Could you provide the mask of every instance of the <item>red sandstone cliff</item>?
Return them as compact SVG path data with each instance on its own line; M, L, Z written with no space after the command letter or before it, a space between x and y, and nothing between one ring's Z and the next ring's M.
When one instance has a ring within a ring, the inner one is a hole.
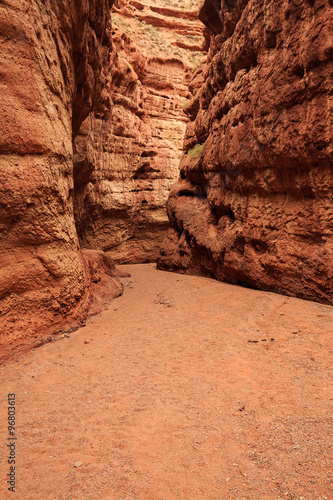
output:
M195 2L188 2L175 7L165 2L121 0L117 2L112 12L114 53L109 68L111 82L109 97L112 104L111 111L101 115L91 114L83 124L75 143L76 184L74 209L79 238L82 245L87 248L102 248L117 262L143 262L156 260L161 243L169 225L165 207L171 184L178 178L180 161L187 118L183 110L190 96L188 87L194 67L205 57L203 27L196 17Z
M168 211L171 227L159 259L159 268L211 276L225 281L333 304L333 143L332 139L333 107L333 8L332 0L264 0L227 0L220 2L207 0L201 5L200 18L214 34L206 66L193 82L196 92L186 111L191 120L186 133L186 153L182 158L179 182L172 187L168 203Z
M4 348L9 343L13 346L27 341L74 319L80 320L89 308L91 279L97 281L92 255L88 254L86 267L79 247L73 212L73 175L72 140L86 116L93 109L108 105L101 91L108 81L103 66L109 66L110 40L110 14L111 2L107 0L77 0L57 2L50 0L3 0L0 5L0 36L1 42L0 63L0 260L0 344ZM106 272L113 274L112 265L100 253L97 258ZM120 283L108 282L110 294L120 293Z

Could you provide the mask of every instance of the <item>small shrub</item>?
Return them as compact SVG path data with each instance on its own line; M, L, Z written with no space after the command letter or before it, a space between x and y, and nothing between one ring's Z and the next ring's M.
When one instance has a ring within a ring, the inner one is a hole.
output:
M194 159L199 158L203 150L204 146L205 143L199 144L199 143L197 144L186 153L190 156L190 157Z

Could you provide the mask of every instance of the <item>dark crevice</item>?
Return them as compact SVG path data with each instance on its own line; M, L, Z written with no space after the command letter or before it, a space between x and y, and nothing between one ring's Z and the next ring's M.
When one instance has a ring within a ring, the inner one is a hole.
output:
M153 157L157 155L157 152L153 150L147 151L148 150L141 152L141 157Z
M245 288L254 289L258 289L258 287L254 285L254 284L247 281L243 279L237 279L237 285Z
M277 33L272 31L266 31L266 44L267 48L272 49L276 47L277 43Z
M266 242L262 240L253 238L255 239L251 239L250 242L251 246L258 252L260 253L264 253L268 250L268 246Z
M146 180L151 179L151 174L155 172L154 169L150 167L149 163L142 165L135 173L133 177L133 179L135 179Z
M222 207L212 206L211 209L212 214L216 223L217 224L221 218L222 217L228 217L231 223L232 222L233 223L236 219L234 211L232 210L230 206L228 207Z

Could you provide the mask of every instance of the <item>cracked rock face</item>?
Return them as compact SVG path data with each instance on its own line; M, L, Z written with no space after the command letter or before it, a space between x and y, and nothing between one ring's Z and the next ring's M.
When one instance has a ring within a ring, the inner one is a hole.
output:
M331 0L279 0L275 1L243 0L217 2L206 0L202 5L199 17L214 34L207 62L201 75L196 75L198 90L185 110L191 120L187 128L185 141L186 153L182 158L179 181L171 189L167 207L171 228L164 242L158 264L161 269L206 275L229 282L333 304L333 143L332 139L333 107L333 8Z
M81 319L88 309L90 279L80 252L73 214L73 175L72 140L82 121L91 110L100 106L105 79L103 68L111 46L109 25L111 2L104 0L41 1L37 0L3 0L0 5L0 37L1 41L0 64L1 71L0 112L0 302L1 343L18 343L20 338L51 330L72 318Z

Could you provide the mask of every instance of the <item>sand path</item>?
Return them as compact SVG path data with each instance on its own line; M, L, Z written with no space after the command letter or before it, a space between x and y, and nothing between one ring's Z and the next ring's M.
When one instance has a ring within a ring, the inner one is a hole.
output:
M193 499L270 499L328 500L333 498L332 467L332 355L333 307L219 283L212 280L157 271L153 264L122 266L133 275L125 280L125 294L114 301L106 311L90 320L85 327L55 342L40 347L0 367L0 461L0 498L34 499L145 499L150 500ZM16 393L16 493L7 491L6 474L10 471L8 462L7 393Z

